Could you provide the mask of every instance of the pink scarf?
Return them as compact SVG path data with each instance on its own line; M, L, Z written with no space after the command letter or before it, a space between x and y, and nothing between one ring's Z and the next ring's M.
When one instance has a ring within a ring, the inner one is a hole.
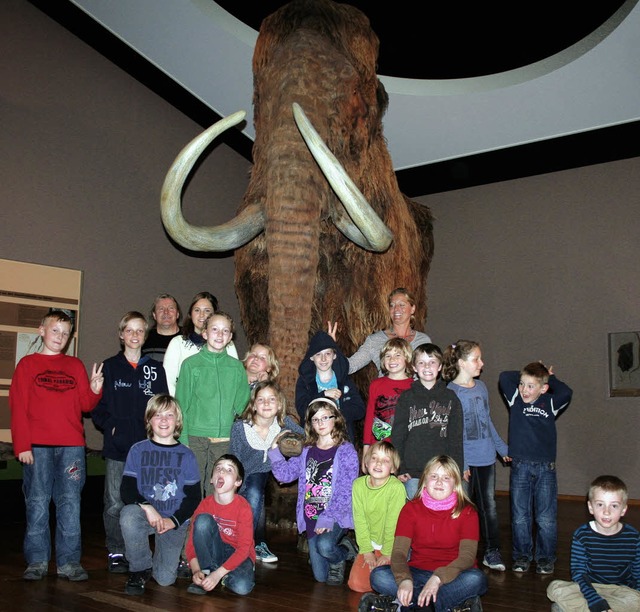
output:
M457 493L454 491L446 498L442 500L436 500L429 494L426 488L424 488L421 495L421 500L426 507L432 510L439 511L450 510L457 504Z

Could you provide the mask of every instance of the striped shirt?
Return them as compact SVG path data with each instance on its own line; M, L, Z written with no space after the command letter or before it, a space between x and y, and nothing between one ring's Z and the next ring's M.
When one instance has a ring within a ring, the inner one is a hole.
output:
M588 524L584 524L573 533L571 551L571 572L572 580L577 583L590 609L607 609L601 607L605 600L593 588L592 583L625 585L636 590L640 590L640 531L625 523L619 533L612 535L604 535L597 532Z

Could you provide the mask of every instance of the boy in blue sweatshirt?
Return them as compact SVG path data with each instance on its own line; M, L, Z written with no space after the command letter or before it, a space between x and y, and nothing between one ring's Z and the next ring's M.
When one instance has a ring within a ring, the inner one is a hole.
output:
M556 557L557 539L557 485L556 460L557 441L556 418L567 408L572 396L572 390L553 375L552 368L547 368L540 362L531 362L520 371L507 371L500 374L499 387L509 406L509 454L512 459L510 481L512 532L513 572L527 572L534 557L533 534L533 520L537 527L535 551L536 570L538 574L553 574Z

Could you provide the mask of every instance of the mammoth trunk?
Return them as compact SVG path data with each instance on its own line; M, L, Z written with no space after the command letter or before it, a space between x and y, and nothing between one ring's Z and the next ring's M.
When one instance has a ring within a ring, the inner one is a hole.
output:
M260 167L255 167L251 179L265 186L263 194L266 219L264 235L236 252L236 287L249 342L266 342L273 348L279 358L280 368L279 382L290 403L289 409L295 413L293 396L299 365L306 351L310 328L321 323L312 321L313 307L318 295L318 269L326 207L327 189L326 181L299 138L293 146L291 138L279 144L271 143L269 154L270 161L261 180ZM267 269L269 274L263 276L261 270ZM247 197L254 193L251 185Z

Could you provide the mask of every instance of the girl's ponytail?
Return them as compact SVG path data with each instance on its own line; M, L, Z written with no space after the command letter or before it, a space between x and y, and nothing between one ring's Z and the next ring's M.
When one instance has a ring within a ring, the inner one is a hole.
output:
M442 377L445 382L450 382L456 378L460 372L458 360L465 360L474 349L480 347L479 343L475 341L465 340L458 340L456 343L448 345L445 350L443 356L443 360Z

